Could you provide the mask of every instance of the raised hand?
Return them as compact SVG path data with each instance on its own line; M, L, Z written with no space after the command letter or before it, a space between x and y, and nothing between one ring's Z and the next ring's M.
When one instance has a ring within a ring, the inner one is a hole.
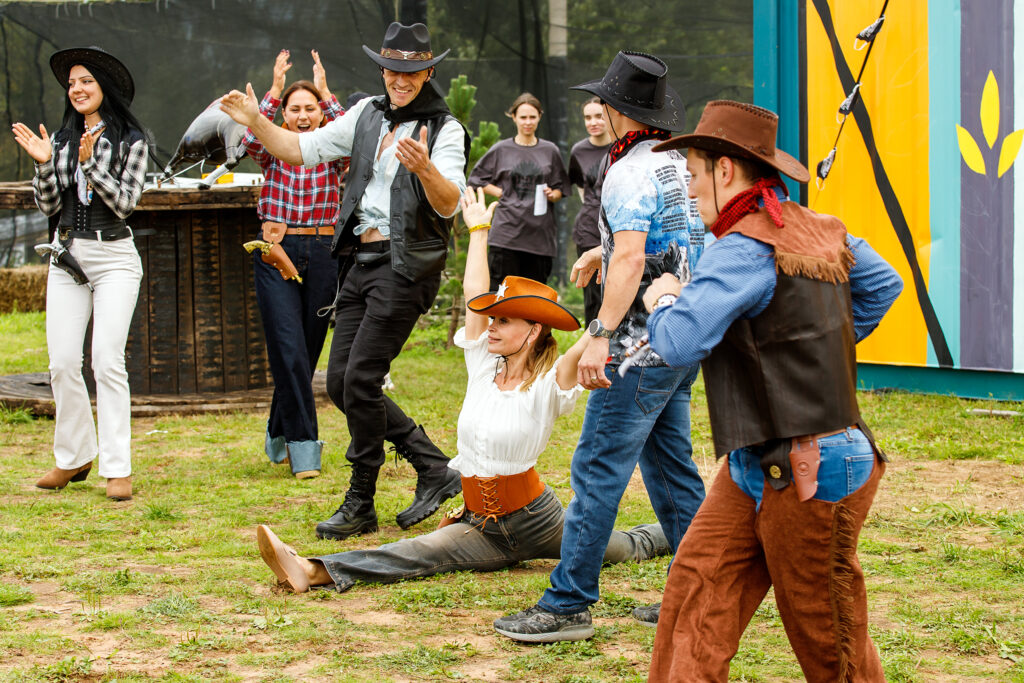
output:
M271 96L277 99L281 97L286 81L286 72L291 68L292 64L288 61L291 53L286 49L282 49L276 57L273 69L273 79L270 91Z
M41 164L49 160L52 155L52 149L46 129L43 123L39 125L40 136L38 136L24 124L19 122L12 125L12 131L16 141L34 161Z
M332 96L327 84L325 70L322 64L318 51L314 49L310 51L314 61L313 72L313 82L320 94L322 102L329 100Z
M219 108L237 122L250 128L254 126L260 117L259 108L259 103L250 82L246 84L246 94L233 90L221 98Z
M467 227L472 227L491 223L498 202L492 202L488 207L485 201L485 196L482 188L475 188L467 187L466 191L460 200L463 214L463 219Z
M427 131L425 126L420 129L420 135L418 141L410 137L400 139L397 144L396 158L411 172L417 174L421 173L428 169L431 164L427 142Z

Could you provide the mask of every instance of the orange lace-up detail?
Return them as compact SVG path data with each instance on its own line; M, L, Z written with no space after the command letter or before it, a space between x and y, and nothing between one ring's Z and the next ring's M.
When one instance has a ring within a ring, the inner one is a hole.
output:
M484 518L481 526L488 521L495 521L499 518L517 511L534 500L545 490L535 469L531 468L525 472L513 475L503 475L487 477L462 477L463 493L466 509L478 516Z

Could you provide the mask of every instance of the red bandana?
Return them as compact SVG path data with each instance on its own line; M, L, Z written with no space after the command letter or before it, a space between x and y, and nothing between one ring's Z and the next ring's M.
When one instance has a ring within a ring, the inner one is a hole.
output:
M728 202L719 213L719 217L711 228L713 234L719 238L741 219L749 213L753 213L761 208L758 202L763 199L763 205L775 225L779 228L785 227L782 218L782 208L775 191L776 187L786 190L779 176L770 178L762 178L756 181L752 187L739 193Z
M644 140L652 139L663 140L667 140L671 138L671 133L667 131L659 129L642 129L644 130L630 131L616 141L611 147L609 152L610 160L609 167L628 152L633 146Z

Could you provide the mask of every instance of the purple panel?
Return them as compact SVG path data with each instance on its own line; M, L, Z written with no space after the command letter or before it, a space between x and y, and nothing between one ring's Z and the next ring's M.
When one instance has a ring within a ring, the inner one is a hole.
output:
M987 173L983 176L972 171L961 161L961 367L1012 370L1013 224L1013 173L997 178L997 163L1002 140L1013 128L1013 0L972 0L961 4L962 24L961 43L961 125L968 130L982 149ZM980 104L985 81L991 69L1000 87L999 130L994 147L990 150L981 132Z

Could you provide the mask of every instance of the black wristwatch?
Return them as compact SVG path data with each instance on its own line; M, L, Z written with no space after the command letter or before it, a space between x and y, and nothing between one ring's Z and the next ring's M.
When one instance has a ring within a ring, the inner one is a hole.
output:
M614 330L607 329L599 319L595 318L589 324L587 328L588 334L595 337L601 337L609 339L613 336Z

